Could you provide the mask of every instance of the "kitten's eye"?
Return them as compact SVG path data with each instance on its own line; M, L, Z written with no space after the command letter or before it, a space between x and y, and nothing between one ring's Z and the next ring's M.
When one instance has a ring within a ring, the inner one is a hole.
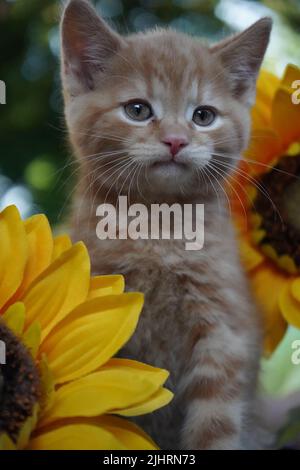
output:
M215 111L211 108L206 106L199 106L195 111L193 115L193 120L195 124L199 126L206 127L212 124L215 120L217 116Z
M149 119L153 116L153 112L151 107L148 103L141 102L135 101L137 102L131 102L125 105L124 108L125 112L130 119L141 122Z

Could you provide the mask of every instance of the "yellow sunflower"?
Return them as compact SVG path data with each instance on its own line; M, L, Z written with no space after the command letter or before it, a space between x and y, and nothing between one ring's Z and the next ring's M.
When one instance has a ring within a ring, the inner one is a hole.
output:
M234 177L229 188L234 216L240 239L242 259L248 272L258 302L264 314L265 324L265 350L268 355L275 349L285 333L287 324L300 328L300 178L300 106L293 103L292 96L295 91L294 82L300 79L300 69L290 64L286 69L284 76L281 81L271 73L263 71L259 77L257 89L257 98L252 117L253 127L251 144Z
M73 245L66 235L54 239L46 217L39 214L23 222L16 208L12 206L0 213L0 339L6 348L6 364L0 366L0 449L62 449L119 450L158 449L152 440L138 427L124 418L151 412L167 404L172 398L172 393L162 387L169 374L165 371L131 360L112 358L129 339L136 327L143 303L143 295L138 293L123 293L124 283L122 276L108 276L90 277L90 260L85 246L81 243Z

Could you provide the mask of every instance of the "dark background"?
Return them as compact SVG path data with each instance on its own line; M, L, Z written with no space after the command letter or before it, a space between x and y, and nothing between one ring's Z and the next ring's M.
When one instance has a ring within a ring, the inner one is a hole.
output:
M6 105L0 105L0 209L12 203L16 204L24 217L39 211L45 212L54 225L62 223L69 204L74 179L72 175L73 164L69 164L71 155L68 148L64 123L59 71L59 32L58 25L62 2L50 0L0 0L0 79L6 83L7 90ZM101 0L93 2L112 23L122 32L142 30L149 26L170 24L175 28L215 41L234 31L241 30L262 16L271 15L275 22L271 45L267 54L266 66L281 75L287 62L300 63L300 0L249 1L245 0Z

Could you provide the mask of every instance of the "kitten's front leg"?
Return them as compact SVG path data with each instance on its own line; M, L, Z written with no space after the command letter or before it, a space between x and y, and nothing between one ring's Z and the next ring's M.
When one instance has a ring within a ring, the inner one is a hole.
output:
M223 325L199 327L198 332L192 341L191 361L184 376L180 387L186 410L184 426L182 431L181 448L192 450L208 449L212 450L231 449L242 449L241 437L245 422L245 414L249 406L249 388L250 378L247 372L249 364L247 364L250 351L247 352L248 337L241 332L231 331L229 327Z

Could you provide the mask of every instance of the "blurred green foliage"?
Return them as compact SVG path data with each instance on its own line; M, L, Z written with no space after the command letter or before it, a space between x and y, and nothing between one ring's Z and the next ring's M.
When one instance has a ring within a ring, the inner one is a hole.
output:
M0 173L10 179L11 185L24 184L32 194L33 200L31 211L39 210L45 212L53 224L60 222L59 216L63 208L68 206L73 181L70 177L72 165L68 165L70 158L63 116L63 106L60 88L59 59L59 19L62 2L51 0L0 0L0 79L5 81L7 88L7 105L0 105ZM123 32L142 29L156 25L171 24L173 27L211 39L218 39L230 31L230 26L216 14L220 0L99 0L94 2L104 16L110 19ZM244 3L259 5L263 3L277 11L294 30L300 32L300 0L265 0L264 2L244 1ZM0 197L5 193L0 180Z

